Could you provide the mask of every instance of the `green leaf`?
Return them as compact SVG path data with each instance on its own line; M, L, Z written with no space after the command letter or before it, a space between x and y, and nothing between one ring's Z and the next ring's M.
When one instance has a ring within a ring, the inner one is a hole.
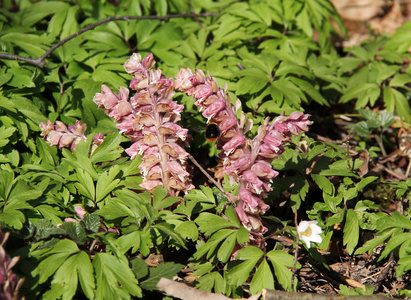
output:
M370 89L372 89L376 87L379 89L378 85L371 83L359 83L359 84L355 86L350 88L346 90L344 94L340 99L340 103L345 103L353 99L358 97L358 95Z
M132 270L137 279L140 279L147 276L149 272L147 263L142 259L138 257L136 257L130 261L131 267Z
M74 240L75 241L79 244L83 244L86 240L86 234L84 228L79 224L81 223L73 222L64 222L60 227L60 229L63 229L70 239Z
M257 269L250 284L250 293L253 295L257 294L261 292L263 288L267 289L274 290L274 278L270 268L265 258L257 268Z
M152 227L157 229L163 232L174 240L181 246L185 249L187 249L187 248L183 239L181 235L177 232L174 229L171 225L165 222L161 222L163 223L157 223L152 226Z
M398 115L406 122L410 122L411 118L410 116L411 114L411 109L408 101L402 93L395 89L390 87L386 87L384 90L384 95L383 93L384 101L388 112L394 112L394 108L396 110Z
M94 293L95 285L93 268L90 259L90 257L83 251L77 255L76 259L78 276L82 290L87 297L91 299L94 298Z
M365 187L377 179L379 178L375 176L370 176L368 177L367 177L363 179L357 184L356 183L356 187L358 190L359 191L363 190Z
M356 214L354 210L350 209L347 212L345 225L344 228L343 244L346 245L347 251L350 255L352 254L358 242L359 236L359 222Z
M250 259L242 262L237 265L231 269L228 270L228 280L231 286L232 285L237 286L241 286L248 278L249 277L251 272L254 268L261 257L262 255L258 258Z
M377 229L380 230L392 228L399 228L411 230L411 220L401 214L397 212L393 212L389 217L388 214L385 218L381 218L380 222L378 222L378 226Z
M212 235L215 232L221 229L226 228L233 227L231 226L236 225L228 221L223 218L211 213L206 212L203 212L196 218L195 222L198 224L200 231L204 232L205 235L208 236Z
M170 279L177 275L177 274L184 266L180 264L176 264L172 262L168 262L161 264L158 266L149 270L149 278L146 280L141 282L141 285L144 289L152 291L157 289L156 285L158 282L162 277Z
M397 235L391 237L389 241L387 243L384 250L379 258L379 261L383 259L389 255L392 251L402 244L409 241L411 238L411 233L407 232L405 233L401 233Z
M319 175L317 174L313 174L312 172L311 176L312 178L316 183L323 191L329 195L333 195L334 193L334 185L324 176Z
M225 263L229 260L236 244L237 232L233 231L233 233L227 237L224 241L220 246L217 252L217 258L218 258L220 262Z
M283 251L277 250L272 250L267 253L267 257L269 258L272 265L274 269L275 275L278 281L282 286L285 290L291 291L291 282L292 274L291 270L286 267L293 267L294 263L294 257L287 253ZM297 268L302 267L297 261ZM296 278L295 280L294 286L296 286Z
M89 174L89 173L83 171L83 169L78 169L76 170L77 174L77 179L78 181L75 185L81 195L83 195L93 201L95 200L95 189L94 182L92 178Z
M104 172L99 174L99 177L97 182L95 194L96 199L96 203L101 201L111 192L117 187L120 181L120 179L115 179L115 178L118 174L120 171L120 167L116 166L111 168L110 168L109 172ZM94 192L94 188L91 188L94 186L90 186L89 193L90 193ZM88 176L87 180L91 183L91 178L92 177ZM93 199L95 198L90 198Z
M233 206L228 206L224 213L231 223L235 225L236 227L240 227L240 225L241 225L239 221L236 213Z
M215 271L204 275L197 279L198 285L197 283L196 287L203 291L213 292L219 294L224 294L225 292L225 281L223 277L219 274L220 273Z
M244 77L239 80L237 84L238 88L236 92L237 95L248 94L252 94L256 93L260 91L268 84L269 84L269 76L259 69L255 68L248 68L242 72L244 72Z
M196 225L195 225L194 221L185 221L178 225L175 229L183 238L191 239L192 241L196 241L198 238L199 232Z
M153 195L153 204L154 204L153 208L156 210L161 210L167 208L171 206L177 202L180 201L180 198L175 196L171 197L163 198L156 198L156 195ZM162 196L163 197L166 195Z
M389 86L394 87L403 87L407 84L411 82L411 75L409 74L403 74L397 73L391 80L389 84Z
M208 203L215 205L216 203L214 195L212 189L208 187L202 186L200 186L201 190L201 191L197 189L191 190L186 196L185 194L185 199L193 200L201 202Z
M208 241L204 244L201 245L194 254L193 257L196 259L201 259L205 254L207 259L208 259L215 254L216 250L218 250L217 248L221 242L229 236L233 234L237 230L229 229L220 229L212 235Z
M40 263L37 267L32 273L33 276L39 276L38 282L41 283L45 282L51 275L53 275L60 266L69 256L78 252L79 250L76 244L73 241L66 239L61 240L51 248L49 252L46 253L51 256L49 256L40 262Z
M90 214L86 213L88 214L85 214L83 220L81 221L82 225L83 223L85 228L86 229L92 232L97 232L100 227L101 223L100 222L100 216L95 213Z
M138 284L138 282L130 268L121 260L107 253L97 253L92 263L95 270L96 278L96 286L95 297L100 300L107 299L129 299L130 294L137 297L142 297L142 291Z

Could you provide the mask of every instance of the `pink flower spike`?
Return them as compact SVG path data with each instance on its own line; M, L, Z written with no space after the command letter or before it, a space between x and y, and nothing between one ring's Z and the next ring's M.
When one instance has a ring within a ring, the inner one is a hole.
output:
M220 129L222 134L224 134L235 125L237 124L237 119L236 119L232 117L226 117L219 123L219 127Z
M53 130L48 134L46 139L50 144L50 146L53 146L58 145L62 136L62 133Z
M240 190L238 196L250 207L254 209L258 206L258 202L257 200L258 198L253 196L248 189L247 189L244 188Z
M74 208L78 217L81 219L83 219L85 214L88 212L85 210L80 206L75 206Z
M155 62L154 57L152 53L150 53L143 59L142 64L142 66L147 70L153 66L155 65L156 61Z
M187 178L188 178L190 174L176 161L171 161L168 163L168 167L170 171L178 177L180 181L185 182Z
M55 130L59 132L66 132L68 131L67 127L64 123L60 121L56 121L55 124L56 124L55 126Z
M42 122L40 124L40 128L42 131L41 136L47 136L53 129L54 131L54 126L52 122L49 120L48 119L47 124L46 124Z
M248 217L243 208L241 205L237 205L239 206L235 207L235 211L240 221L243 225L243 226L247 227L248 223L249 225L249 221Z
M162 185L162 181L158 180L144 180L143 183L140 184L141 187L149 191L153 190L156 186L161 185Z
M237 134L239 135L236 135L232 138L223 146L223 150L224 150L226 155L228 156L236 150L236 148L243 144L245 142L245 138L243 135Z
M60 139L59 144L59 148L67 147L72 144L72 143L76 137L77 136L67 134L63 134Z
M78 120L77 119L75 126L71 125L69 127L69 131L76 135L77 136L84 136L84 134L87 128L87 124L83 124Z
M143 65L141 63L141 55L137 53L133 53L131 57L126 62L123 66L125 69L127 73L134 73L139 71L143 69Z
M119 116L121 117L129 115L133 110L131 104L129 102L125 101L120 101L117 106L117 111Z
M278 176L279 173L271 168L271 167L268 163L261 161L262 162L257 162L252 166L251 170L259 177L264 177L268 179L271 179L277 176Z
M218 100L209 105L208 108L202 113L203 117L207 118L208 121L215 116L223 109L225 108L226 104L224 101Z
M207 85L203 84L205 85L199 85L194 91L194 97L197 99L203 100L209 97L213 92L211 86Z
M251 185L254 190L256 194L260 194L262 192L262 188L263 183L253 171L249 170L246 171L242 173L243 178L244 178L248 185Z
M65 218L65 220L63 221L68 222L74 222L79 223L76 219L72 218Z

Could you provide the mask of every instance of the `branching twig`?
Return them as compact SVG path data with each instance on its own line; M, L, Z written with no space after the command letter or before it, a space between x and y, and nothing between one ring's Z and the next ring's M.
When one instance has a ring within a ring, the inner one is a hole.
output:
M190 14L183 13L185 14L181 14L162 16L128 16L112 17L108 17L102 20L92 24L69 36L57 43L48 50L40 57L35 59L11 54L0 53L0 58L12 60L17 60L26 62L42 68L47 64L44 61L52 52L70 40L78 36L83 33L103 24L112 21L129 21L133 19L141 20L145 19L149 19L162 20L166 21L172 18L195 18L197 21L197 17L217 16L216 13Z
M194 17L195 20L201 29L202 25L200 21L198 19L197 14L196 14L194 9L190 0L188 0L188 5L189 3L190 9L191 11L194 16Z

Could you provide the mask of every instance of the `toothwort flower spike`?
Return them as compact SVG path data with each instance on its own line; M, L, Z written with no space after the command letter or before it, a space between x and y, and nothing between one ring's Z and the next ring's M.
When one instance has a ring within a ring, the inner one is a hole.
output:
M124 65L126 72L134 76L129 86L135 93L129 98L130 90L120 86L118 95L114 93L106 86L102 85L102 92L96 94L93 100L100 108L105 108L105 112L117 122L117 126L121 133L129 137L133 144L125 151L133 159L138 155L142 155L142 162L139 167L143 178L142 187L148 190L152 190L159 185L170 187L169 195L177 195L180 191L187 192L194 188L188 171L187 159L189 155L184 149L188 144L188 130L181 127L178 123L181 118L180 114L185 108L170 99L174 96L174 80L163 75L161 70L152 68L155 63L153 55L149 54L141 61L141 55L134 53Z
M317 225L317 221L301 221L299 225L297 227L297 232L299 236L299 238L305 242L307 246L307 248L310 248L310 243L312 242L317 243L321 243L322 239L320 235L322 233L322 229Z
M219 87L215 78L207 76L200 70L193 71L187 68L181 68L180 72L176 74L175 88L196 99L195 104L206 119L208 124L213 123L218 126L221 133L216 148L222 150L219 155L223 162L223 170L214 174L218 178L222 178L226 173L231 183L240 185L238 197L233 196L230 200L235 203L235 210L241 222L249 231L252 242L258 245L261 241L261 235L267 231L261 221L260 216L270 208L263 200L271 189L271 180L279 174L271 168L271 161L284 151L283 145L290 140L291 136L307 130L312 122L308 120L310 116L299 112L294 112L288 118L282 114L271 125L268 118L259 129L256 138L252 140L246 138L243 129L244 122L239 123L236 116L236 110L231 103L226 91Z
M71 151L75 149L77 144L82 140L86 141L87 137L84 134L87 128L87 124L83 124L77 120L75 125L71 125L67 127L64 123L60 121L56 121L55 126L49 119L46 124L42 122L40 124L40 128L42 131L41 136L52 146L58 145L60 149L61 148L70 146ZM96 134L93 138L91 153L103 142L104 138L102 134Z

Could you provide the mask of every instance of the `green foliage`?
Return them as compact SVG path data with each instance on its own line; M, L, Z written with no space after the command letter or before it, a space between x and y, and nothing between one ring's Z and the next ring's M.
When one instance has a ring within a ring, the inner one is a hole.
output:
M232 100L238 96L255 125L250 134L254 134L264 118L285 111L324 109L341 114L359 113L362 119L354 126L354 134L361 139L356 146L356 151L368 150L372 159L384 151L385 133L397 117L410 123L410 95L411 69L405 62L410 60L410 22L403 24L393 36L377 37L341 52L335 50L330 37L338 33L333 24L345 35L341 19L328 0L201 1L192 0L195 13L217 13L208 17L191 18L155 19L108 22L70 40L45 58L45 67L41 68L24 61L0 59L0 223L3 230L10 231L15 242L9 246L21 258L17 269L26 279L20 294L45 299L127 299L146 296L146 291L154 291L160 277L172 278L184 267L181 262L189 257L198 288L235 297L241 297L279 286L288 291L297 286L297 276L291 284L294 259L291 254L295 249L267 239L261 240L261 247L251 246L248 230L240 224L233 206L220 190L200 185L181 197L167 197L167 191L159 187L151 194L140 187L140 158L131 161L124 153L130 142L120 135L114 123L92 100L104 83L115 90L128 84L131 75L125 73L122 66L132 52L154 53L158 65L168 77L173 77L180 67L200 68L216 77L222 87L225 83ZM394 253L398 263L397 277L411 270L410 207L403 214L382 212L383 204L364 194L383 180L374 176L362 177L358 170L363 161L353 157L343 147L301 136L294 139L272 166L282 174L273 180L273 190L265 199L272 207L282 199L288 212L298 210L300 217L306 215L323 227L323 242L317 246L324 251L336 236L335 227L341 227L342 246L351 256L369 252L386 242L379 261ZM110 1L7 1L0 8L0 46L3 53L35 58L40 57L53 45L91 24L110 16L172 15L191 11L190 3L182 0L143 1L127 0L114 4ZM78 119L87 125L88 140L79 143L74 151L50 146L41 138L39 124L48 120L74 124ZM178 101L185 106L181 121L193 137L190 150L192 154L206 153L201 165L209 167L208 157L217 154L215 149L204 151L208 147L201 132L204 121L188 97L177 94ZM263 220L269 231L264 238L278 231L293 239L295 234L294 222L272 209ZM396 200L407 202L411 197L411 179L388 183ZM162 254L171 260L150 268L144 259L152 253ZM97 133L104 133L104 142L92 152L92 138ZM364 231L376 231L376 236L363 244L360 238ZM222 184L226 192L238 193L238 186L232 186L227 180ZM340 294L359 294L364 292L340 286ZM86 210L84 217L76 214L76 206ZM310 251L311 258L319 260L314 251ZM399 293L410 295L409 289ZM379 147L370 138L373 134ZM372 294L368 286L365 294Z

